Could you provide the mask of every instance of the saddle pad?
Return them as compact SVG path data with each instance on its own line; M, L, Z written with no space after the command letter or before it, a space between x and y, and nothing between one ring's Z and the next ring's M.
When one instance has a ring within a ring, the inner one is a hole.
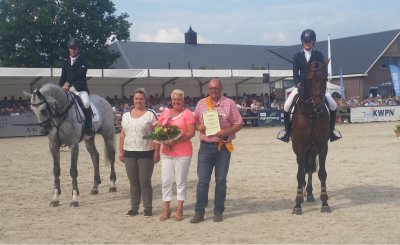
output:
M92 122L98 122L100 118L100 115L99 115L97 107L91 102L91 107L93 114Z
M100 118L100 115L99 115L97 107L91 102L90 101L91 108L93 113L92 122L98 122ZM84 117L84 114L82 109L79 105L77 101L75 99L75 103L77 103L80 115L83 117Z

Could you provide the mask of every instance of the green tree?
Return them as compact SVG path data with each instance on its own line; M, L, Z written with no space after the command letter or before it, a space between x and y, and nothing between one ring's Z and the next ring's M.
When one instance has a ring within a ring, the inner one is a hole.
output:
M111 0L0 0L0 61L2 66L13 67L61 67L63 59L68 55L67 42L72 37L79 38L82 42L82 52L88 63L89 68L107 68L121 55L116 52L112 52L107 49L107 41L124 41L129 40L129 29L131 25L127 20L128 14L115 15L115 7Z

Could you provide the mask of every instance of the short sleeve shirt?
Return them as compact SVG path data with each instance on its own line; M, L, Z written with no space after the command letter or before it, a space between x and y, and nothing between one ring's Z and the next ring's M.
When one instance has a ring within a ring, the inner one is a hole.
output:
M221 129L229 128L236 124L244 124L240 113L234 101L224 96L221 96L220 100L216 103L213 102L214 108L218 112ZM202 98L198 103L195 110L195 116L196 124L203 124L203 112L207 111L208 109L206 101L206 98ZM208 137L204 134L200 132L200 141L213 142L218 142L220 141L219 137L215 136L208 136ZM235 139L235 134L228 135L231 140Z
M160 122L164 121L165 119L170 118L170 123L171 125L179 127L184 135L188 132L187 126L191 124L195 125L195 120L193 114L190 110L186 109L176 117L170 117L170 110L166 109L160 116L158 120ZM173 151L169 151L167 146L163 145L162 153L166 155L171 157L192 156L193 149L192 146L190 139L183 141L173 145L172 150Z
M158 120L155 115L153 111L148 111L139 118L132 118L129 112L124 113L122 117L121 125L123 129L125 134L124 145L124 150L129 151L147 151L154 150L154 143L150 140L146 140L142 137L152 132L152 124Z

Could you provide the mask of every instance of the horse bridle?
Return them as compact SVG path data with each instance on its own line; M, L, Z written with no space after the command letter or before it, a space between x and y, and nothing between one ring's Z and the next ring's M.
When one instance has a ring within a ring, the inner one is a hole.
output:
M73 100L69 101L69 96L67 96L67 101L68 105L66 107L63 111L59 113L57 112L55 107L51 105L41 93L39 89L41 88L37 88L34 92L32 96L34 97L38 96L38 97L43 100L37 103L31 103L31 106L36 107L41 106L39 105L45 104L49 117L38 125L41 127L50 127L50 131L51 131L53 127L57 128L57 136L59 133L59 129L66 118L67 113L74 104ZM57 123L53 118L60 119Z
M325 100L325 95L321 93L317 93L319 94L311 94L309 98L305 100L304 99L300 97L301 100L306 103L311 103L313 106L313 110L317 115L318 118L319 114L323 112L324 108L322 105L321 108L317 108L316 103L317 103L316 99L319 98L322 102L323 105ZM324 66L319 66L318 68L314 68L314 64L316 63L320 64L320 62L314 61L313 60L311 67L311 69L309 69L310 72L323 71L327 72L326 71Z

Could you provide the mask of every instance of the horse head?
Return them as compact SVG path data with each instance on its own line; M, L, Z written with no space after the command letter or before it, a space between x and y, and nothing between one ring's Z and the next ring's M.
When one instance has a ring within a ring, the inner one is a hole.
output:
M314 109L321 109L324 105L324 99L326 88L327 74L326 67L330 60L323 62L315 61L311 61L307 63L306 72L307 87L305 93L305 97L312 102Z
M62 103L64 99L62 95L62 90L58 86L49 83L34 90L35 91L31 94L24 91L23 92L26 96L30 97L31 108L36 117L41 128L42 133L47 134L51 131L52 127L52 119L59 114L60 106L60 102Z

